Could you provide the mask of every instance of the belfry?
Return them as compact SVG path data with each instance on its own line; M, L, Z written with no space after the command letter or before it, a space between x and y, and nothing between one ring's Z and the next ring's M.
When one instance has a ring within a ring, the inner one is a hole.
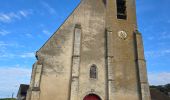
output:
M27 100L150 100L150 94L147 76L146 66L145 62L142 38L141 34L138 32L136 18L136 9L135 0L82 0L78 6L68 18L61 26L43 46L38 50L36 54L37 60L33 66L33 67L30 85L27 95Z

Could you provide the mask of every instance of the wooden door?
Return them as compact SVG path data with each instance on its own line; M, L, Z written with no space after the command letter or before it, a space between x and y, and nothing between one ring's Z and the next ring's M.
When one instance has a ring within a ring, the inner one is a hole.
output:
M86 96L83 100L101 100L100 97L94 94L90 94Z

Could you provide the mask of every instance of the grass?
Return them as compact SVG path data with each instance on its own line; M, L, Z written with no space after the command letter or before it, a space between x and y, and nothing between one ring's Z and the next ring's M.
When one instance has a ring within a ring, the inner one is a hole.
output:
M0 99L1 100L17 100L15 98L11 99L13 98L4 98Z

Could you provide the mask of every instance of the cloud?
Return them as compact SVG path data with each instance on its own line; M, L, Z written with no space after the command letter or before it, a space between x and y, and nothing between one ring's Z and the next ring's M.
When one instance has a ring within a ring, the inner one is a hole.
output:
M146 51L145 53L146 57L150 57L148 58L153 57L158 57L165 56L170 54L170 49L165 49L163 50L159 50L155 51L157 50L153 51Z
M170 72L166 72L156 73L152 72L148 74L149 81L150 85L164 85L170 83Z
M44 2L42 2L42 5L45 6L43 7L47 9L50 14L56 14L56 13L55 9L51 7L48 3Z
M20 58L35 58L35 56L34 52L20 53L14 53L8 52L2 51L4 52L0 52L0 60L4 60L8 59L9 61L9 59Z
M0 35L4 36L10 33L9 31L5 30L0 30Z
M4 46L4 48L11 47L16 47L16 48L20 47L24 47L24 46L15 42L8 42L0 41L0 51Z
M13 46L11 47L17 46L19 45L12 43L7 43L3 41L0 41L0 57L4 55L8 47Z
M170 39L170 36L168 32L167 31L163 31L165 32L162 32L159 38L159 40Z
M42 32L47 35L48 35L52 34L47 30L43 30Z
M10 53L0 53L0 60L7 60L5 59L6 57L9 61L10 58L15 58L15 55Z
M33 38L32 34L28 33L26 33L25 36L29 38Z
M166 31L156 32L158 35L148 35L145 37L143 37L149 40L161 40L161 41L166 39L170 39L170 35L169 35L168 31L164 30ZM144 29L146 34L147 31L147 33L154 29L155 28L148 27ZM155 24L151 25L151 26L155 26L153 25Z
M10 96L11 98L11 94L14 93L14 95L16 95L19 88L19 85L22 84L29 84L31 73L31 69L29 68L22 68L18 66L0 66L0 77L1 75L0 80L1 80L0 83L0 98L8 97Z
M2 41L0 41L0 47L5 46L7 46L10 45Z
M11 17L10 16L6 14L0 13L0 21L3 22L7 22L11 21Z
M19 14L23 16L23 17L27 17L30 13L26 11L19 11Z
M154 40L155 38L156 37L150 36L146 38L149 40Z
M9 23L15 20L20 20L20 19L28 17L28 15L32 14L32 10L21 10L17 12L1 13L0 14L0 22L5 23Z
M35 53L33 52L23 52L15 53L17 52L13 53L8 50L8 48L13 48L15 48L13 47L18 48L24 47L23 46L17 43L12 42L12 43L1 41L0 42L0 60L4 60L8 59L9 61L9 59L18 58L34 58L35 57Z
M18 55L22 58L31 58L35 57L35 53L33 52L27 52L29 53L24 53L20 55Z

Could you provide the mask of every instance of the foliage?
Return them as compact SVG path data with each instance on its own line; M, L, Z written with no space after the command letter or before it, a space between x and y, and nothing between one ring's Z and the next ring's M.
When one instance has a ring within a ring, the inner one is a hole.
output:
M152 86L149 87L151 88L155 88L167 95L168 95L168 92L170 92L170 84L166 84L166 85Z

